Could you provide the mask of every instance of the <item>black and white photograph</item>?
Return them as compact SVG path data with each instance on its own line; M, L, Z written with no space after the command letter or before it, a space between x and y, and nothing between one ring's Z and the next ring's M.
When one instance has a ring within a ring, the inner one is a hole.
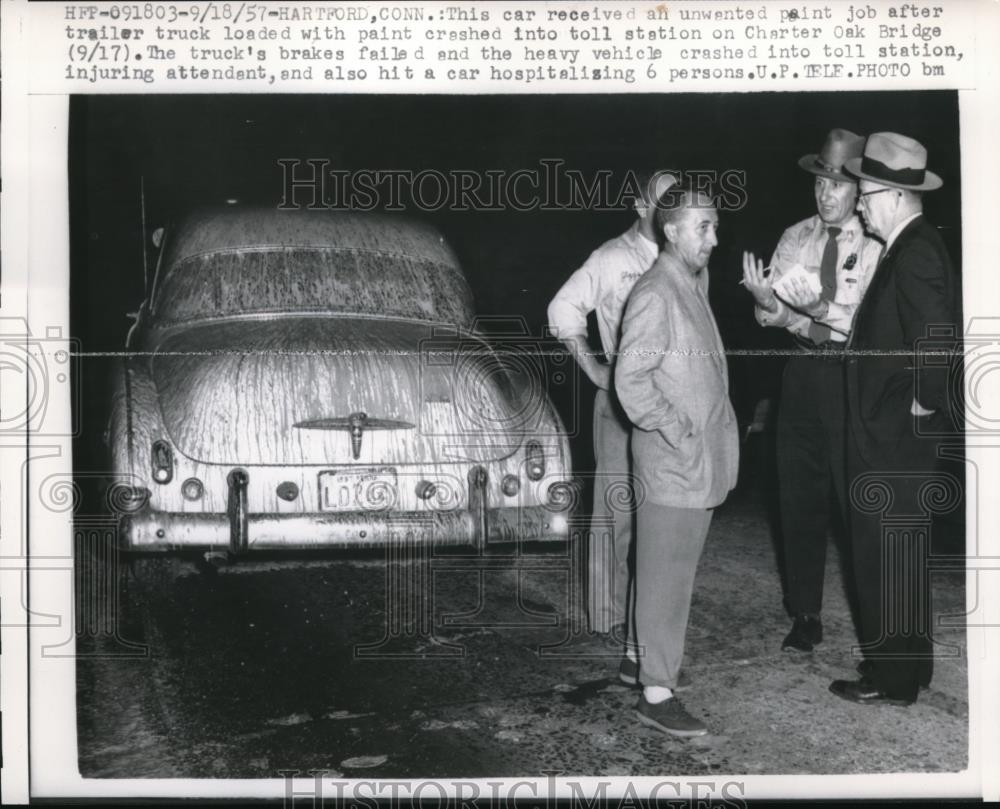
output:
M475 779L697 777L734 801L744 797L742 776L963 773L970 765L966 558L978 545L965 506L980 478L965 457L962 351L963 157L958 91L896 91L518 95L73 95L69 100L69 324L72 341L77 770L84 779Z

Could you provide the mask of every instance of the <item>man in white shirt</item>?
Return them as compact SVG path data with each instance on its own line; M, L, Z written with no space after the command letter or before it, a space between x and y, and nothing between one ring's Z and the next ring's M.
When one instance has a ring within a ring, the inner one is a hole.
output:
M817 214L790 226L781 237L771 261L772 271L767 275L761 261L749 253L744 253L744 285L755 296L755 315L760 325L786 328L799 348L799 354L789 359L784 370L777 428L777 452L785 579L785 602L794 623L781 648L806 653L822 640L821 611L832 484L843 519L846 524L844 397L842 354L850 332L852 319L869 283L880 253L880 243L866 236L856 212L857 182L842 169L847 160L861 155L865 139L844 129L831 130L820 152L800 158L798 165L813 176ZM804 307L807 285L822 291Z
M594 405L593 437L596 466L588 566L587 603L591 632L614 633L623 644L631 634L629 552L632 541L634 517L631 493L629 435L631 426L615 396L611 383L623 310L633 286L655 261L658 251L654 219L656 201L677 181L675 177L663 171L637 176L639 195L633 204L637 218L628 231L600 245L558 291L548 307L548 320L551 331L567 348L597 389ZM601 363L588 343L587 316L595 312L602 349L608 363ZM635 684L637 672L623 672L623 679Z

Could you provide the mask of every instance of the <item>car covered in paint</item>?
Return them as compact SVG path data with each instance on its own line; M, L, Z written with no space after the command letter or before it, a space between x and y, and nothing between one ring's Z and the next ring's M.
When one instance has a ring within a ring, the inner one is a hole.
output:
M497 541L565 539L574 498L568 442L559 419L531 362L514 361L477 333L470 287L453 252L433 227L379 214L323 210L279 210L231 205L201 211L163 233L151 288L136 317L114 385L108 433L124 549L142 551L214 551L237 557L257 551L379 546L393 541L483 545Z

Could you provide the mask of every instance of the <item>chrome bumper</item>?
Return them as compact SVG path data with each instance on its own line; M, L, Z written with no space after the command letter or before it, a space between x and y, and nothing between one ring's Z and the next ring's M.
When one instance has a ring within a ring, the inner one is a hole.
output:
M234 468L228 476L227 512L203 514L164 512L145 507L121 517L120 538L125 550L164 551L198 548L228 552L234 558L259 550L311 550L351 547L381 547L393 544L485 545L489 543L567 539L570 514L578 501L578 485L564 484L561 508L545 506L488 508L486 491L487 473L480 465L470 470L468 508L445 511L354 511L296 514L250 513L247 505L248 472Z
M486 543L512 542L517 540L542 541L567 539L569 531L569 513L535 507L488 509L481 513L465 510L434 512L329 512L294 515L258 514L198 514L161 512L148 509L121 517L121 537L125 549L140 551L165 551L197 548L223 550L238 555L259 550L315 550L346 547L379 547L394 543L421 543L481 546Z

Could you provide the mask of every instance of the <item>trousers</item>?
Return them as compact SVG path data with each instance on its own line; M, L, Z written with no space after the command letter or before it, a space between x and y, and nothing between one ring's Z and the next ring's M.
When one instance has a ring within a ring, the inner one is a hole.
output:
M936 496L930 493L939 474L936 470L936 443L932 438L906 434L891 456L875 468L863 458L853 434L848 435L848 481L850 485L850 522L854 580L858 600L860 649L872 665L871 680L890 697L915 701L920 686L929 684L933 673L932 610L929 558L931 549L931 525Z
M676 687L683 655L691 600L697 567L713 515L712 509L680 508L653 503L648 500L637 505L636 576L636 596L635 619L641 681L644 686Z
M805 355L791 358L787 363L783 375L776 443L787 607L792 614L811 613L818 614L821 610L829 527L831 522L831 488L835 492L842 522L846 525L845 464L846 419L843 368L840 362Z
M594 402L593 439L596 465L588 558L587 606L591 631L606 633L619 624L631 625L630 612L632 583L629 556L634 534L635 515L631 477L630 439L631 425L611 393L599 389Z

